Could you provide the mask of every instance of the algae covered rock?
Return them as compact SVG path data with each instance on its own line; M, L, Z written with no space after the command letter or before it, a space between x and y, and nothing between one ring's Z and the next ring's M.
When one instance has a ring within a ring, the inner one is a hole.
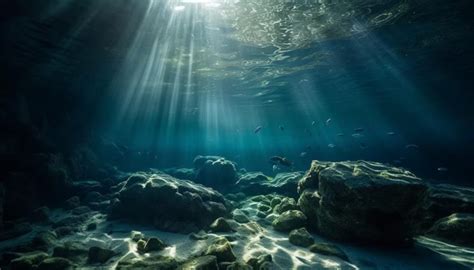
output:
M176 260L172 257L168 256L162 256L156 255L158 256L142 257L138 257L128 256L120 260L117 265L116 269L121 270L130 269L130 270L134 269L155 270L174 270L178 268L178 264Z
M272 269L272 262L273 260L271 255L269 254L263 254L256 257L251 257L253 258L248 259L246 263L254 269Z
M223 262L231 262L236 260L236 257L232 249L231 245L226 238L218 238L208 247L204 254L205 255L212 255L216 257L218 263Z
M194 160L194 164L196 172L196 176L194 181L221 191L229 189L237 180L237 175L236 168L234 163L222 157L212 156L197 156Z
M319 179L319 186L320 204L316 205L318 229L321 234L335 239L365 243L396 244L394 245L410 243L417 230L417 218L420 214L419 211L421 200L424 196L427 187L420 179L410 172L400 168L391 167L377 162L357 161L347 161L345 162L337 162L325 163L321 166L312 166L308 174ZM304 184L300 186L308 186Z
M198 230L206 227L219 217L226 215L228 210L225 204L225 199L221 194L214 190L187 180L180 180L166 174L157 172L153 174L140 173L130 176L118 194L119 201L114 204L111 209L111 218L125 218L134 222L149 224L154 224L157 228L168 231L185 233Z
M142 239L137 242L137 251L141 252L142 253L146 253L151 252L160 251L166 248L167 246L164 242L159 239L155 237L151 237L153 238L150 238L146 241Z
M12 260L11 260L10 264L10 268L13 270L32 269L42 262L44 259L48 258L48 254L44 252L40 251L34 251L36 252L32 252L23 254L19 257Z
M248 195L267 194L274 193L292 197L297 197L297 186L299 181L303 175L303 172L294 172L278 173L275 177L271 177L267 176L260 172L249 172L241 175L236 183L235 189L239 191L243 192Z
M290 210L283 213L275 219L272 223L272 225L275 230L282 231L290 231L294 229L300 228L306 225L307 218L306 217L301 211L297 210Z
M52 258L47 258L42 261L38 266L38 270L59 270L72 269L74 265L70 260L64 258L58 257L50 257Z
M250 221L246 214L241 210L240 209L236 209L232 212L233 215L233 219L239 223L246 223Z
M298 246L307 247L314 243L314 239L313 238L305 228L299 228L301 229L296 229L291 231L289 235L289 242L293 244Z
M216 256L210 255L206 256L202 256L194 258L188 260L177 269L181 270L218 270L219 268L217 262Z
M299 207L298 207L296 202L295 199L287 197L283 197L281 200L273 209L274 212L280 214L289 210L299 210Z
M317 191L307 189L302 192L298 200L297 204L300 210L306 215L308 219L308 226L315 230L317 229L317 218L320 201L320 197Z
M227 220L221 217L217 219L210 225L210 231L213 232L232 232L233 230Z
M310 246L309 249L311 252L329 256L334 256L347 261L349 260L345 252L335 245L327 243L315 243Z
M474 247L474 214L457 213L441 219L434 224L432 228L428 230L427 235L434 238L454 244L465 246Z

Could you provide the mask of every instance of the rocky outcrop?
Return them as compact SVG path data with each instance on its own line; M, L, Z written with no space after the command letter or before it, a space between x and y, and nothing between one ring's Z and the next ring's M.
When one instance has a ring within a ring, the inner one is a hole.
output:
M195 170L192 168L169 168L162 171L174 177L179 179L190 180L194 180L195 178Z
M154 224L159 229L176 232L187 232L196 231L209 225L217 218L226 215L229 210L225 205L225 201L222 195L216 191L190 181L182 180L177 179L166 174L157 172L153 174L141 173L135 174L129 177L122 188L117 195L118 199L111 208L111 218L126 218L133 222L138 222L150 224Z
M313 238L305 228L300 228L298 229L292 230L289 235L289 242L295 245L303 247L307 247L313 244L314 243L314 239Z
M234 163L221 157L213 156L198 156L194 159L194 163L196 174L194 181L201 184L214 188L221 191L226 191L230 189L234 184L237 180L237 176L236 167Z
M299 192L302 194L298 203L304 211L317 226L315 229L325 236L340 240L365 243L402 244L410 242L417 230L416 217L420 214L419 207L427 188L421 180L408 171L398 168L390 167L380 163L363 161L329 162L313 161L311 168L299 184ZM318 193L313 190L317 185Z
M430 228L438 220L455 213L469 213L474 214L474 189L472 188L458 186L446 184L439 184L437 185L433 185L429 187L427 194L422 204L423 215L422 226L423 231Z
M464 246L474 247L474 214L457 213L441 219L434 224L433 227L428 230L427 235L434 238L451 243Z
M265 175L259 172L249 172L241 175L236 183L235 189L248 195L252 195L265 194L275 193L287 196L297 198L297 186L299 181L303 175L303 172L295 172L279 173L273 178Z

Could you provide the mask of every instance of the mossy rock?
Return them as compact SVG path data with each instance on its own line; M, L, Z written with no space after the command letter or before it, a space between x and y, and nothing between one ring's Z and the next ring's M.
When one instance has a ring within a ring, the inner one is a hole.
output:
M283 213L277 218L272 222L272 225L275 230L282 231L290 231L294 229L300 228L305 226L307 219L306 217L301 211L297 210L290 210Z
M219 218L217 218L210 226L210 231L215 233L220 232L232 232L233 230L227 220L221 217Z
M136 269L149 270L174 270L178 268L178 264L176 260L172 257L168 256L153 256L149 257L141 258L133 257L125 258L118 262L116 269L119 270L128 270L128 269L132 270Z
M217 260L217 262L231 262L236 260L236 257L228 240L224 238L219 238L213 242L207 249L204 255L212 255L216 256Z
M88 253L88 262L91 263L98 263L102 264L106 262L111 258L117 255L113 250L103 248L95 246L94 247L90 247Z
M139 251L141 253L147 253L151 252L160 251L167 247L167 246L164 242L159 239L155 237L152 237L145 242L143 239L138 241L137 244L137 251Z
M255 257L250 258L246 263L254 269L259 269L257 270L264 269L272 269L271 264L272 266L272 256L269 254L262 254L261 256Z
M44 252L40 251L33 251L35 252L26 253L15 259L11 260L10 264L10 268L13 270L33 269L36 266L40 263L45 259L48 258L48 254Z
M303 247L307 247L314 243L314 239L313 238L305 228L299 228L301 229L296 229L291 231L289 235L289 242L295 245Z
M58 270L69 269L73 269L74 265L71 261L65 258L57 257L50 257L52 258L47 258L41 262L38 266L38 270Z

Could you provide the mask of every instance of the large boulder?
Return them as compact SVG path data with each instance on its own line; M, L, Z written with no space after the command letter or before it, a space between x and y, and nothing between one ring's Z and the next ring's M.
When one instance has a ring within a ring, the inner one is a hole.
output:
M423 216L422 225L423 230L429 229L436 221L455 213L469 213L474 214L474 189L472 188L458 186L446 184L439 184L430 186L423 202L422 206L424 214Z
M302 193L304 190L309 189L313 190L319 188L319 175L320 171L331 165L331 162L327 162L323 161L313 160L311 164L310 168L304 175L298 183L298 185L297 189L298 193Z
M434 238L451 243L464 246L474 247L474 214L457 213L441 219L434 224L432 228L428 230L427 235Z
M237 180L237 176L236 167L234 163L221 157L211 156L197 156L194 160L194 164L196 172L195 181L202 184L216 189L222 191L227 190L234 185Z
M306 198L301 198L300 203L306 212L311 211L317 213L317 230L323 235L340 240L364 243L395 244L405 244L411 242L413 236L417 230L417 219L421 202L426 192L427 187L420 179L410 172L400 168L390 167L381 163L364 161L324 162L313 161L310 171L307 173L307 177L300 182L300 190ZM303 188L314 188L316 180L318 185L319 205L316 196L304 192ZM312 210L308 205L311 201L316 204Z
M268 194L273 193L281 194L287 196L297 198L297 186L299 181L304 173L302 172L293 172L279 173L273 178L265 175L259 172L249 172L241 175L236 183L236 190L244 193L248 195Z
M169 231L178 232L189 232L204 228L211 224L217 218L226 215L228 212L223 196L215 190L203 186L190 181L182 180L177 179L164 173L157 172L153 174L139 173L133 175L128 178L122 188L118 193L118 199L111 208L111 218L125 218L135 222L153 224L158 228Z

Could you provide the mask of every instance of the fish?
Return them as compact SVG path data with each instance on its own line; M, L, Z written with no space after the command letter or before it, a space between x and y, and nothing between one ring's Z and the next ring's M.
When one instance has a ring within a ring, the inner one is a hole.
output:
M301 152L300 154L300 158L301 156L302 158L306 157L307 153L308 152Z
M329 144L328 145L329 148L334 148L335 146L335 145L331 143Z
M351 135L352 137L358 139L358 138L362 138L363 136L364 135L359 133L355 133Z
M272 167L273 172L277 172L281 170L280 169L275 163Z
M310 125L315 126L316 122L317 121L312 121L312 124Z
M327 127L328 124L329 126L329 123L333 120L330 118L328 118L325 123Z
M338 137L342 137L346 134L342 133L339 133L335 135Z
M281 131L284 131L284 126L282 125L280 125L279 128Z
M395 132L391 131L387 132L387 135L392 136L396 135L395 134Z
M359 145L361 149L366 149L367 147L368 146L364 143L360 143Z
M257 126L254 131L255 134L259 133L261 131L262 127L263 126Z
M356 133L360 133L364 131L364 128L355 128L353 131Z
M281 165L286 167L290 167L294 164L291 161L284 157L278 156L274 156L270 158L270 161L275 165Z
M439 172L447 172L448 170L448 168L444 167L438 167L437 170Z
M419 146L415 144L409 144L404 147L407 149L419 149Z

